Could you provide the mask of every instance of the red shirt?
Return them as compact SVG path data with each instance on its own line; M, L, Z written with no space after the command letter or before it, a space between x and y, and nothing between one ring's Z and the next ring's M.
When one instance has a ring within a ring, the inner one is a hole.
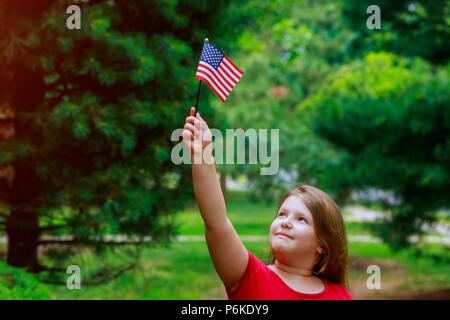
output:
M234 291L230 293L228 288L225 287L229 300L354 300L349 291L342 285L323 279L325 287L322 292L313 294L303 293L296 291L290 287L273 271L248 250L248 263L245 271L238 285Z

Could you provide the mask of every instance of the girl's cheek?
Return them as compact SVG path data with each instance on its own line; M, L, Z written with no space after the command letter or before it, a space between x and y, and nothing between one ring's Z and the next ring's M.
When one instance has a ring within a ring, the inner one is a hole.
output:
M277 228L278 226L276 222L273 222L270 227L270 232L273 233L279 228Z

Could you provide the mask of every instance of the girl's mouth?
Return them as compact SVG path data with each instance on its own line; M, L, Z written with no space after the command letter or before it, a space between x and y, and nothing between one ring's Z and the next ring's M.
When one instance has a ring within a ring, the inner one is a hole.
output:
M283 233L277 233L277 235L282 237L292 239L291 237Z

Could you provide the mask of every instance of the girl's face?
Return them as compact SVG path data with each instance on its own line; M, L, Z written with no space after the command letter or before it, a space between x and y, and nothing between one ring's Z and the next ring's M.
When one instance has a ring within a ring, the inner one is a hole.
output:
M322 253L322 249L315 233L313 221L311 213L305 205L300 197L296 196L289 196L282 204L275 219L271 225L269 233L269 240L270 246L277 259L284 263L293 264L301 263L307 261L314 260L317 253Z

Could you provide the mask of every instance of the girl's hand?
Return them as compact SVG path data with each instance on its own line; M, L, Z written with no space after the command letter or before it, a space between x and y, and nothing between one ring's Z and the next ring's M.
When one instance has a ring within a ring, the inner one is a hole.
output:
M184 126L183 136L183 140L186 146L191 150L191 154L202 154L208 145L212 143L212 135L210 130L208 126L205 121L201 118L200 113L197 113L197 117L195 117L195 108L191 106L190 112L190 116L186 117L186 122ZM208 148L210 153L211 153L211 148Z

